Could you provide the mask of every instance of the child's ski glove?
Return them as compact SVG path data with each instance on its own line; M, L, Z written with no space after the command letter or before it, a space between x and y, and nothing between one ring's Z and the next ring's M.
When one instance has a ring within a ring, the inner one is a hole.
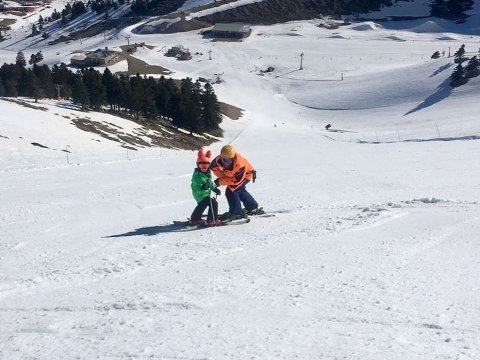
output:
M204 183L201 187L202 190L208 190L211 186L212 185L211 181L208 181Z
M212 190L215 194L219 196L220 194L221 196L221 190L218 188L216 188Z

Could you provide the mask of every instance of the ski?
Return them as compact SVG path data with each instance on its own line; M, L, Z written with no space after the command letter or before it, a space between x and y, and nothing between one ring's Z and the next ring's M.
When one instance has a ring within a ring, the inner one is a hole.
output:
M249 223L251 219L247 218L240 218L242 219L238 219L224 222L222 224L214 226L209 226L206 224L200 224L196 225L190 224L189 220L185 221L173 221L173 224L185 227L185 230L193 230L197 229L210 228L226 226L231 225L239 225Z

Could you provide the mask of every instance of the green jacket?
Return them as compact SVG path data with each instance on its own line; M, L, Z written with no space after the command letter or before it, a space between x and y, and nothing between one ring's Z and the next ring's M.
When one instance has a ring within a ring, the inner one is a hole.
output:
M191 187L193 196L198 203L200 202L210 195L211 190L216 189L216 185L211 181L211 173L209 169L205 174L197 168L196 168L193 173L191 181ZM210 183L209 189L203 190L201 187L206 183Z

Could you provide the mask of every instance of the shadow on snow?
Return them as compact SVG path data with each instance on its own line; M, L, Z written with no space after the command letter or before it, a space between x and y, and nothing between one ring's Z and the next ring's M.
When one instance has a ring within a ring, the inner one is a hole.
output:
M431 95L413 109L404 114L404 116L408 115L415 112L431 106L443 100L452 94L452 89L449 84L450 80L448 77L438 88L436 92Z
M152 226L139 228L132 231L126 233L106 236L103 238L116 238L120 237L139 236L152 236L163 233L179 232L184 230L185 227L175 224L165 224L167 225Z

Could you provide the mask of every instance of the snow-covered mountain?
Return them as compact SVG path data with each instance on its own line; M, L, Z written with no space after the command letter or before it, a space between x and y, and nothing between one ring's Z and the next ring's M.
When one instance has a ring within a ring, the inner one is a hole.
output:
M42 50L47 64L66 62L77 49L118 48L128 41L150 45L135 54L141 61L170 69L174 78L222 76L223 82L213 86L220 100L245 110L239 120L224 119L225 137L209 148L216 154L224 144L231 144L254 164L259 177L247 187L272 217L253 217L249 224L185 231L171 222L189 217L195 205L190 189L190 178L196 161L196 152L147 147L127 151L124 143L79 129L74 122L80 118L148 141L148 135L134 123L103 114L83 113L63 102L42 100L27 107L0 99L0 350L1 359L134 359L139 358L176 359L351 359L374 360L476 359L480 357L479 245L480 219L478 77L455 90L447 86L454 62L446 56L464 44L471 54L479 50L474 16L464 24L428 19L398 22L360 22L329 30L317 20L253 27L252 35L240 43L210 42L195 31L177 34L140 34L131 30L136 26L74 42L51 45L26 39L26 18L16 23L10 38L0 44L0 59L11 63L20 49L27 55ZM163 49L181 43L193 52L193 60L182 62L163 56ZM229 209L223 195L219 197L220 211ZM446 55L436 60L429 59L435 50ZM116 64L112 71L125 70L126 62Z

